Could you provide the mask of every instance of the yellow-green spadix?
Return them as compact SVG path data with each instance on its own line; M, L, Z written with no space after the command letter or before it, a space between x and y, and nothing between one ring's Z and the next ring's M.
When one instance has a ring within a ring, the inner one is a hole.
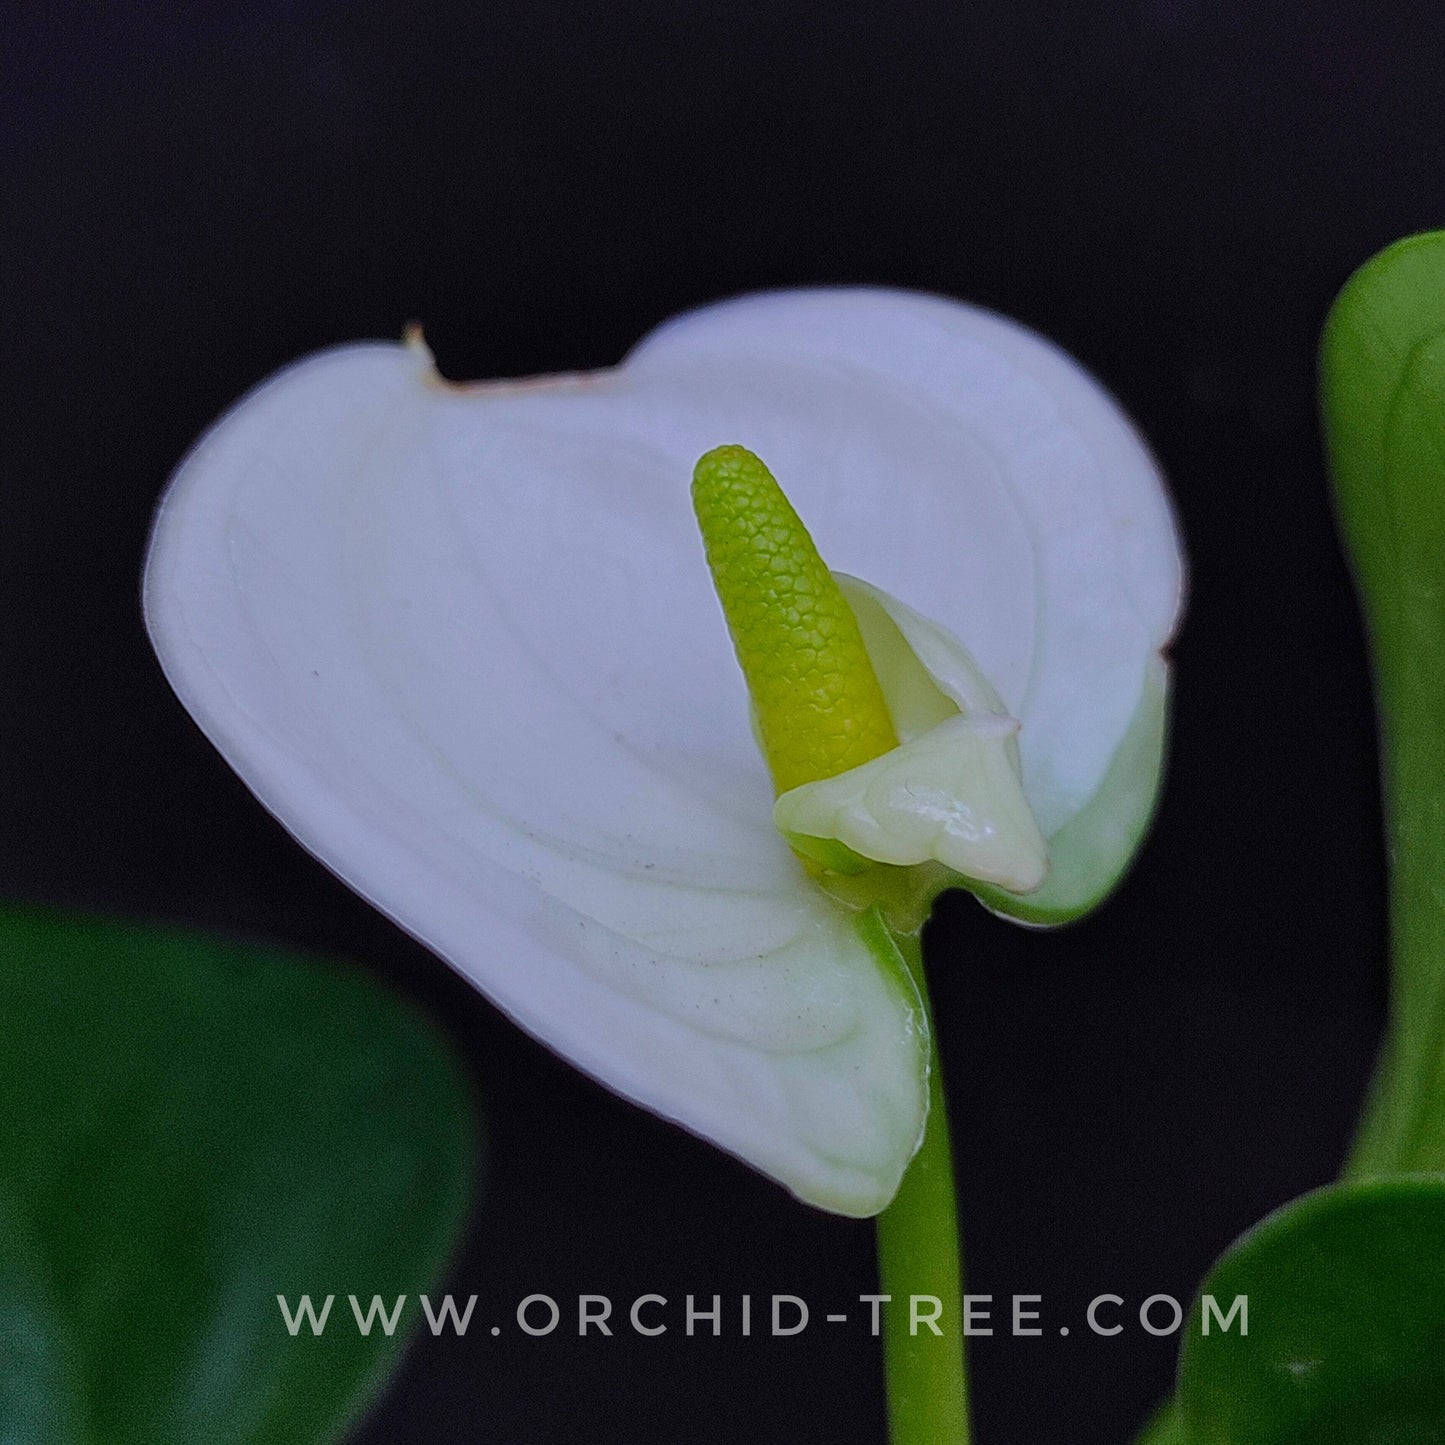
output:
M693 498L709 564L752 701L755 727L779 795L773 815L783 833L805 857L852 875L869 860L896 865L942 864L963 877L1024 893L1038 889L1047 871L1047 850L1022 789L1014 740L1019 724L1007 716L964 648L954 647L956 672L973 675L966 697L948 697L933 679L918 678L920 688L933 684L943 720L920 730L899 699L908 741L902 743L853 608L771 473L755 454L734 445L715 448L694 469ZM907 656L906 642L879 634L879 650Z
M589 375L459 387L440 381L421 343L342 346L297 363L236 404L183 462L160 504L145 576L146 619L168 678L201 727L279 821L359 892L436 951L534 1035L619 1092L732 1151L814 1204L849 1214L875 1213L889 1202L924 1126L927 1061L917 998L888 941L806 872L782 836L832 839L870 859L864 834L893 781L863 776L920 745L983 748L1005 770L1048 858L1040 884L932 862L930 888L963 880L995 910L1045 924L1085 912L1112 888L1137 847L1155 796L1164 724L1167 644L1180 600L1180 553L1157 469L1112 401L1067 356L1014 324L950 301L895 292L831 290L746 297L669 322L614 369ZM776 798L698 542L688 483L699 456L736 439L769 462L812 534L854 616L899 746Z

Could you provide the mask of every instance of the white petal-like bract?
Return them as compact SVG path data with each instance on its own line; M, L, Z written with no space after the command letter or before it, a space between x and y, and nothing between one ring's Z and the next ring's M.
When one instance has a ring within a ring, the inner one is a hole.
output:
M734 441L764 457L832 565L857 574L964 642L1014 718L1026 795L1051 845L1072 836L1091 902L1123 869L1152 806L1163 723L1163 664L1180 594L1180 555L1156 469L1111 400L1059 351L1005 320L936 298L869 290L778 293L728 303L670 322L613 371L462 387L441 382L419 345L362 344L321 353L286 370L237 404L182 463L159 509L144 585L148 625L170 683L222 754L300 842L541 1039L611 1087L723 1146L822 1207L864 1215L886 1205L920 1137L926 1106L926 1037L915 994L885 935L811 885L773 826L771 792L691 515L687 481L701 452Z

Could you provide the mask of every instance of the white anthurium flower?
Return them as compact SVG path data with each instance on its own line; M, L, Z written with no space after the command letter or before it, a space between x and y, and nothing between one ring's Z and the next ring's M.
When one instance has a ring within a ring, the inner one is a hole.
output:
M180 467L159 509L145 577L147 623L169 680L211 740L294 837L541 1040L617 1091L725 1147L820 1207L863 1216L887 1205L921 1136L927 1107L927 1030L917 992L872 899L908 927L904 900L963 881L998 911L1045 924L1079 915L1112 888L1148 824L1166 725L1164 660L1181 595L1181 557L1158 471L1113 401L1064 354L1011 322L943 299L876 289L772 293L717 305L666 324L612 371L459 387L440 379L421 343L348 345L301 361L251 393L210 431ZM688 499L698 455L735 441L765 457L845 589L897 732L898 747L860 767L785 790L775 805ZM783 835L836 871L800 864Z

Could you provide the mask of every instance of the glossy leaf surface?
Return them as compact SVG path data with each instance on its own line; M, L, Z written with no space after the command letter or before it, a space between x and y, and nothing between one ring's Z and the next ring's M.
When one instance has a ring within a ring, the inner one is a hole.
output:
M1416 1177L1338 1185L1304 1197L1262 1222L1221 1258L1200 1290L1218 1303L1208 1336L1202 1332L1202 1310L1196 1301L1182 1353L1180 1393L1183 1445L1435 1445L1445 1437L1445 1182L1442 1178ZM1248 1298L1248 1331L1220 1328L1238 1295Z

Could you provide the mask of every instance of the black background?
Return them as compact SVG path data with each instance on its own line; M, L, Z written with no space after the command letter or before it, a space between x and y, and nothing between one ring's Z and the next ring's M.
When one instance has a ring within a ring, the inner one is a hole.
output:
M1053 936L1012 930L961 898L946 899L928 942L955 1126L972 1290L1045 1295L1045 1337L975 1342L974 1385L980 1442L1118 1442L1170 1382L1173 1340L1090 1337L1081 1312L1095 1293L1188 1295L1212 1257L1249 1222L1336 1169L1383 1018L1383 867L1367 674L1360 630L1331 524L1313 400L1313 351L1327 302L1352 268L1392 237L1445 221L1440 12L1436 7L1167 0L944 4L337 4L172 2L98 8L52 3L8 18L3 99L3 472L0 476L0 888L10 895L192 922L344 953L432 1006L464 1049L489 1119L489 1187L449 1286L482 1295L466 1341L418 1340L361 1442L881 1441L884 1429L877 1350L861 1328L815 1324L797 1341L737 1338L736 1296L796 1292L822 1313L872 1288L871 1227L818 1215L724 1156L609 1096L534 1044L309 859L253 803L167 692L140 628L136 583L150 511L168 472L198 431L245 388L305 350L422 321L447 375L484 377L606 365L671 312L744 289L816 281L923 287L997 307L1062 342L1109 385L1140 424L1170 476L1193 568L1191 608L1179 645L1172 764L1157 828L1126 888L1095 919ZM726 1296L726 1337L634 1339L521 1338L509 1312L532 1292Z

